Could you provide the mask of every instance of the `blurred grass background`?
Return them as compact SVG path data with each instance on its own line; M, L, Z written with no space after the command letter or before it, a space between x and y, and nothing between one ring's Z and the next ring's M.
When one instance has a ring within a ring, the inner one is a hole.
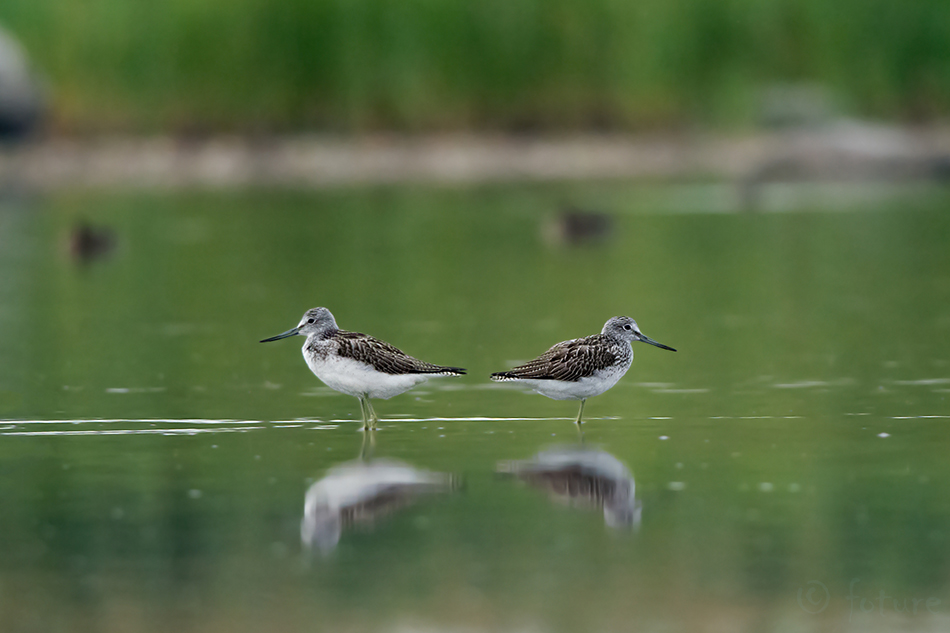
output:
M50 85L53 130L69 133L121 132L260 133L312 130L347 133L379 132L614 130L676 129L693 125L733 128L756 124L763 89L778 82L826 86L842 110L855 115L914 121L931 121L950 112L950 2L939 0L488 0L461 2L434 0L180 0L2 0L0 22L19 38Z

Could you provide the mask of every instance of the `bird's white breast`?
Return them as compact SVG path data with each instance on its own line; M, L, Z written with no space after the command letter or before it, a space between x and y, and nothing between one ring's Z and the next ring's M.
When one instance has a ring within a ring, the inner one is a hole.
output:
M379 399L388 399L404 392L427 379L430 375L422 374L388 374L378 371L368 364L349 358L339 356L328 349L311 349L305 344L303 348L303 355L312 372L329 387L342 393L356 397L367 397Z
M519 381L527 384L535 391L550 398L557 400L573 400L584 399L599 395L613 387L626 372L630 365L626 364L611 367L598 371L594 375L575 381L547 380L533 380L527 379Z

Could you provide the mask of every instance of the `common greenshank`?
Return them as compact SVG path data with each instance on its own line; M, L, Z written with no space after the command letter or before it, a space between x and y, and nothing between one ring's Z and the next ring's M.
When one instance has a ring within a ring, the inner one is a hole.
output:
M317 307L307 311L297 326L283 333L260 341L268 342L298 335L306 336L302 349L304 358L312 372L331 389L359 398L364 429L376 429L378 418L370 402L370 398L390 399L435 376L458 376L466 373L462 368L437 365L422 361L406 354L392 345L368 335L339 329L333 316L326 307Z
M558 343L537 358L508 371L492 373L492 381L515 381L525 384L535 391L555 400L581 400L576 423L580 426L586 399L603 393L615 385L630 367L633 359L632 342L638 341L671 351L677 351L642 334L636 322L631 317L619 316L608 320L599 334Z

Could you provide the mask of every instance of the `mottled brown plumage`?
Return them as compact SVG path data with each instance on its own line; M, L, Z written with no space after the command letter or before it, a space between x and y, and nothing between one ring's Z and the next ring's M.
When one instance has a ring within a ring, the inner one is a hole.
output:
M632 355L629 346L620 345L602 333L562 342L555 345L539 357L509 370L492 374L494 379L524 379L574 381L594 375L598 371L612 366L625 355Z
M427 374L462 375L466 372L461 368L435 365L413 357L403 352L391 344L366 334L341 330L328 332L324 340L331 340L337 344L336 352L339 356L352 359L370 365L377 371L392 375L407 374Z

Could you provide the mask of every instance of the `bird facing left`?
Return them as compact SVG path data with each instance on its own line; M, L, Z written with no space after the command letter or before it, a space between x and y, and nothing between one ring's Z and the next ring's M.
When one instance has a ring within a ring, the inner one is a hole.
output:
M331 389L359 398L364 429L376 429L379 420L370 402L371 398L387 399L400 394L433 377L442 376L460 376L466 373L463 368L437 365L412 357L390 344L366 334L341 330L330 311L323 306L307 310L296 327L259 342L270 342L297 335L306 337L302 350L304 358L312 372Z

